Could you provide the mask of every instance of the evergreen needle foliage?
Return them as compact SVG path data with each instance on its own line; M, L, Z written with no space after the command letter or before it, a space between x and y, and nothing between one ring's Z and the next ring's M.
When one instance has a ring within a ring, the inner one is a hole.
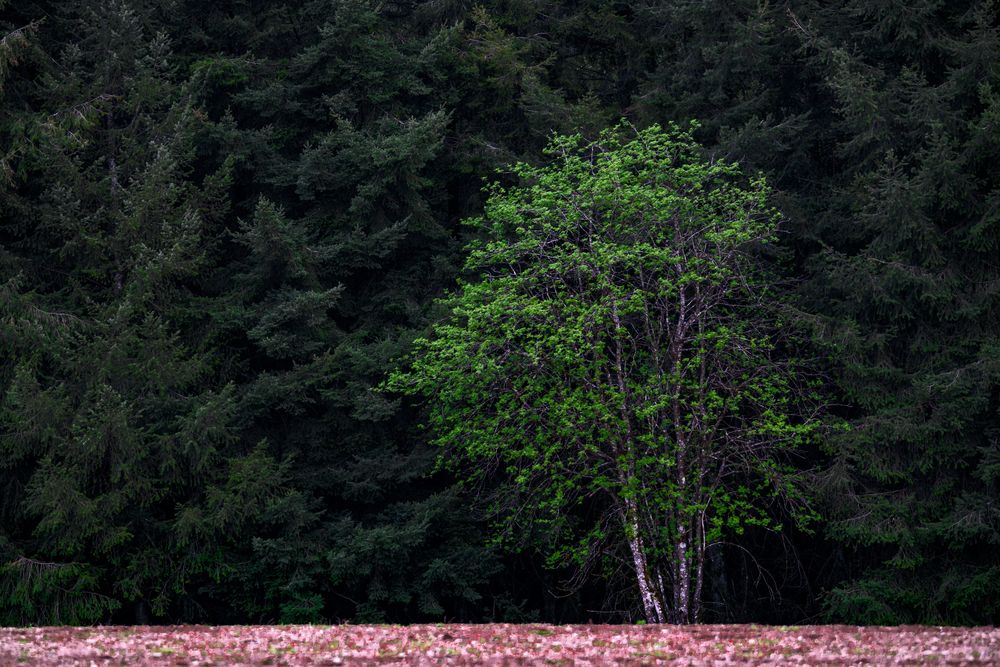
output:
M131 622L247 622L693 619L737 622L1000 623L1000 26L997 0L580 0L216 0L0 0L0 624ZM449 405L374 391L413 350L443 373L399 388L443 396ZM702 325L676 340L667 327L696 291ZM511 163L518 181L483 192L482 179ZM704 224L668 239L675 209ZM844 428L819 428L811 407L823 402ZM586 237L581 212L602 214ZM502 550L490 533L527 548ZM476 498L497 499L492 520ZM460 275L469 282L441 302ZM434 467L441 451L457 468Z

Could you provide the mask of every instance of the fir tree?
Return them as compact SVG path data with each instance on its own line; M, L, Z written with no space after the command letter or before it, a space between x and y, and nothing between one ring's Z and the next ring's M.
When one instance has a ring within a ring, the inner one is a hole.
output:
M188 584L210 564L177 532L178 506L210 495L238 454L231 450L234 413L232 390L212 386L214 355L201 347L197 286L208 246L201 209L212 206L210 192L187 179L200 119L171 72L169 42L164 34L146 34L142 12L122 2L70 5L50 17L54 37L71 32L79 41L64 45L54 66L43 69L44 87L39 97L49 121L39 155L10 198L18 206L4 209L3 234L15 258L4 270L4 388L0 406L0 449L6 473L4 587L8 622L95 622L127 603L134 603L135 620L181 613Z
M831 615L852 621L954 623L996 622L1000 565L994 547L1000 538L996 468L999 376L996 254L996 197L997 123L1000 36L992 3L845 3L816 12L814 21L801 28L836 102L837 157L845 167L843 176L832 181L826 222L815 231L828 247L811 261L813 305L827 313L838 360L838 382L856 411L855 427L830 445L834 463L825 479L831 502L833 535L866 548L858 554L872 565L826 600Z

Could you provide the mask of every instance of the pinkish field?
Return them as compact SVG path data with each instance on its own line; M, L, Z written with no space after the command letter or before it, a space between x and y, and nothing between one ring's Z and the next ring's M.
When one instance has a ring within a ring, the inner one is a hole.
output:
M690 627L585 625L568 626L495 624L491 625L335 626L175 626L0 629L0 665L274 665L403 664L502 665L547 664L584 665L615 664L639 665L652 664L699 665L707 664L908 665L1000 665L1000 628L974 628L813 626L699 625Z

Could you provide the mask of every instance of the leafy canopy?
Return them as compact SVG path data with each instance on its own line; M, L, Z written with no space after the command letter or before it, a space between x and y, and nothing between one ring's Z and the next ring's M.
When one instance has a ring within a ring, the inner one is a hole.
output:
M786 456L813 434L817 426L806 406L816 398L793 364L776 354L778 325L758 250L775 239L778 214L767 205L768 188L761 177L741 187L736 164L704 159L690 132L673 125L642 130L623 123L589 143L579 136L556 136L546 150L553 162L540 168L520 163L511 168L523 185L492 185L484 216L467 221L481 236L469 245L465 271L474 276L443 302L451 315L417 343L408 367L391 375L388 388L430 398L430 426L447 462L468 468L472 482L489 475L503 480L493 508L513 534L527 516L546 526L553 561L591 562L599 544L621 545L623 534L644 533L646 556L669 567L679 535L697 523L708 543L748 525L774 524L768 507L781 499L799 520L811 515Z

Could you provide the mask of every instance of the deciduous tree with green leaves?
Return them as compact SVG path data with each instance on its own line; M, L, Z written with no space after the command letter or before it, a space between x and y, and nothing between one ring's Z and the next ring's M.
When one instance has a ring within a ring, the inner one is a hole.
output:
M648 622L688 623L699 620L707 550L750 525L778 528L781 517L806 522L813 514L791 460L818 429L821 403L804 365L793 358L791 338L761 251L775 239L779 215L768 203L768 187L762 178L743 179L736 164L707 160L687 129L654 127L641 131L623 122L590 143L579 136L555 136L547 150L548 166L514 165L519 186L492 185L484 216L468 222L482 234L470 247L465 269L472 277L445 301L450 315L417 343L407 366L391 375L387 388L430 399L430 426L447 462L467 468L470 480L499 479L494 510L510 532L527 524L545 527L552 563L587 565L617 555L633 574L642 610Z

